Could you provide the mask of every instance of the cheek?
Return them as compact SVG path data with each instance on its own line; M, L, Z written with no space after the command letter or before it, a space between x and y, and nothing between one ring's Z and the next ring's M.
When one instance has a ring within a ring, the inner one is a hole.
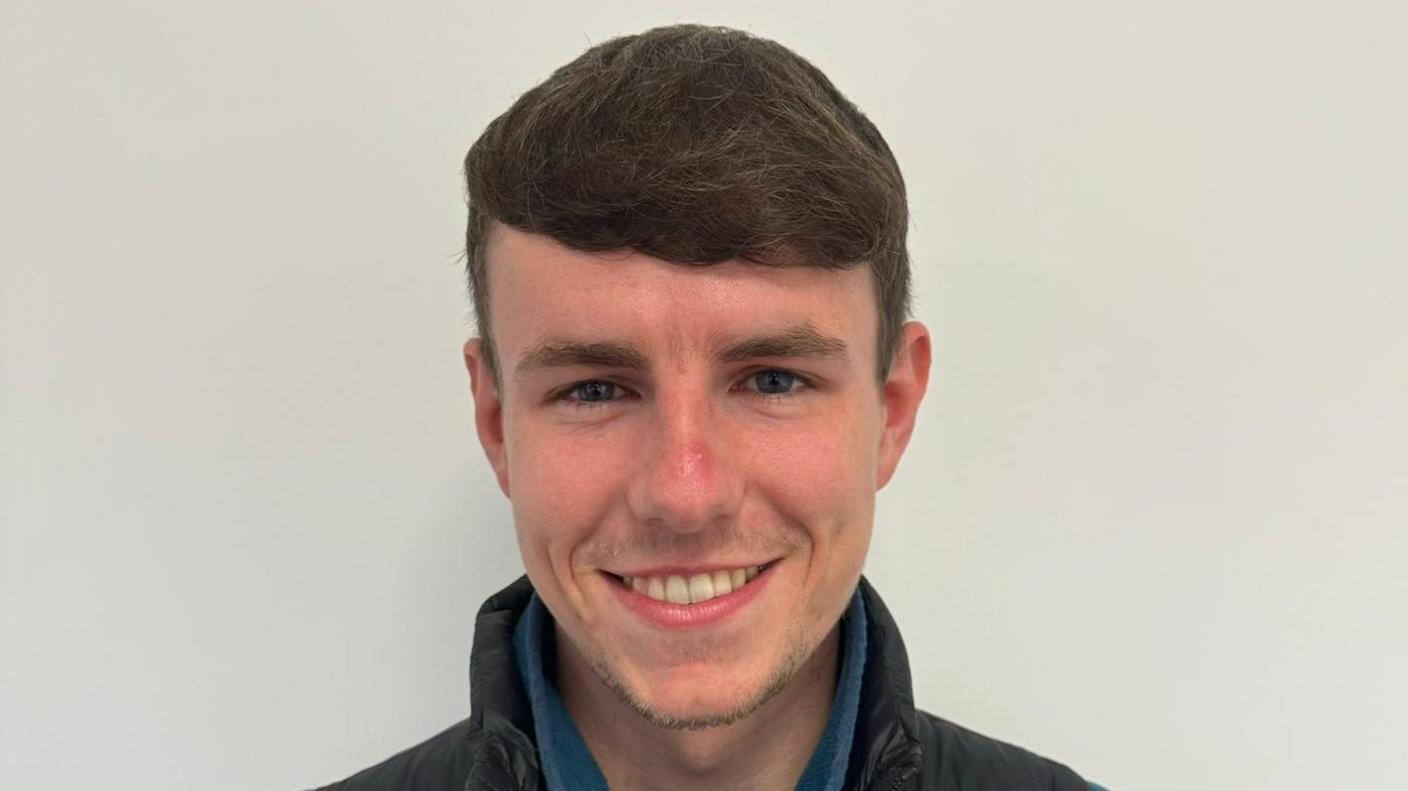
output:
M842 412L803 427L788 426L772 431L755 432L749 437L755 484L784 518L804 526L818 550L830 552L835 544L865 546L874 504L876 444L873 435L856 413Z
M509 467L513 493L511 504L522 550L528 562L530 553L536 563L548 561L562 568L573 549L588 537L605 518L620 488L618 478L624 468L619 452L620 443L598 436L563 434L557 429L544 426L523 426L512 433L509 444Z

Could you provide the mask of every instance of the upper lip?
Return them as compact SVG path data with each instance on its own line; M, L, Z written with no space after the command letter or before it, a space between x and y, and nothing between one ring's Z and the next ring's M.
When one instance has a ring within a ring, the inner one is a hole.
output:
M710 574L721 571L729 571L756 566L768 565L773 560L751 561L664 566L644 567L629 570L621 569L611 569L605 571L619 577L662 577L675 576L688 577L700 574Z

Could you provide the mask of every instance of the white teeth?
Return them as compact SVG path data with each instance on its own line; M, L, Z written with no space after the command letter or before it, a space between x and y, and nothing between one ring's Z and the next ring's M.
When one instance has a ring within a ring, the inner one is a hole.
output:
M715 594L712 578L710 574L698 574L689 579L690 602L701 602L713 598Z
M679 604L699 603L737 591L758 575L761 566L751 566L735 569L696 574L688 578L678 575L642 577L623 577L623 582L636 591L656 600Z
M713 573L712 578L712 584L715 596L720 596L732 592L733 588L729 571L718 571Z
M688 585L682 577L675 575L671 575L665 579L665 599L671 603L680 604L686 604L690 603L689 592Z

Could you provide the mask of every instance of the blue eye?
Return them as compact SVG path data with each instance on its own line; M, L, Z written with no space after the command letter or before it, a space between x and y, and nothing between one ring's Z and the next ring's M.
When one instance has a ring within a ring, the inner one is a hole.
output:
M757 392L766 395L781 395L790 393L799 382L799 377L792 373L782 370L767 370L755 374L750 378Z
M589 381L577 385L569 392L570 400L588 403L594 403L612 400L617 394L618 387L614 383L599 381Z

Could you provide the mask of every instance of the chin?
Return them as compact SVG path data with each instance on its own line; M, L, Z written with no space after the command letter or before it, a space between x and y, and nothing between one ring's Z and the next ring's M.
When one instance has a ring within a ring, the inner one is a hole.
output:
M710 695L706 697L691 695L680 698L665 696L653 699L649 697L623 694L622 699L627 706L656 726L668 729L689 730L717 727L732 724L754 712L771 696L763 689L750 694L740 695Z
M597 667L597 673L626 706L658 727L690 730L729 725L753 713L786 686L806 658L789 655L766 669L751 661L741 660L735 663L699 665L695 664L637 677L637 683L629 686L607 668Z

